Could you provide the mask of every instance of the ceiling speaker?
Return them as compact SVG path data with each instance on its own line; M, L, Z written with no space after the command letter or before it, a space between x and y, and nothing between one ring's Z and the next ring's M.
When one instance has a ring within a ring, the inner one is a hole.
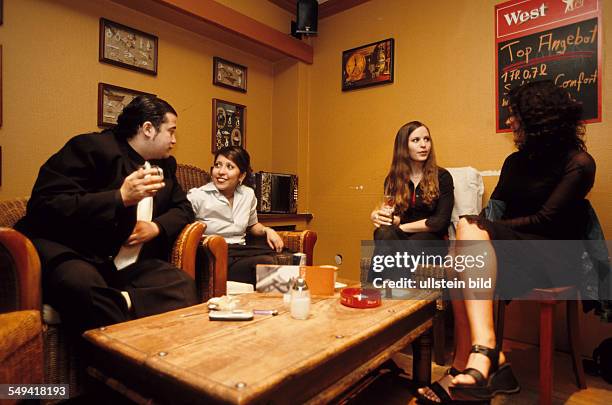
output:
M318 2L315 0L297 0L297 13L296 18L297 20L295 33L299 34L304 34L306 35L317 34L318 12Z

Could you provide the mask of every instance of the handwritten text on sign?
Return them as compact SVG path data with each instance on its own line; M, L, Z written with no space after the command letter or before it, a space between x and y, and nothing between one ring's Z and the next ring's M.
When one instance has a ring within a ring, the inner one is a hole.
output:
M497 43L498 71L498 128L503 129L507 128L505 122L507 118L508 93L512 89L530 81L543 80L550 80L569 91L573 97L583 103L584 120L598 118L598 18L591 19Z

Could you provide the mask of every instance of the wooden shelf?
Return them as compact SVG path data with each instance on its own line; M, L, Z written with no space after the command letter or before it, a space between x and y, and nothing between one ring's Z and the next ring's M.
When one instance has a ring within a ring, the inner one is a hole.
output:
M263 213L258 213L258 218L266 220L281 220L292 221L290 220L310 221L314 216L310 213L284 214L278 213L273 213L269 214Z
M313 47L292 37L288 33L284 33L212 0L111 0L117 3L185 29L269 60L275 62L289 57L309 64L313 64Z
M311 213L283 214L274 213L272 214L258 213L258 221L264 225L283 230L306 229L309 221L314 217Z

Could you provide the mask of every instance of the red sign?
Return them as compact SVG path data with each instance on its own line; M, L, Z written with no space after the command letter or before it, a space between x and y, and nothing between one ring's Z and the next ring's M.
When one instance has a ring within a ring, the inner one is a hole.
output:
M599 4L598 0L513 0L495 6L496 20L496 38L499 40L505 40L517 35L523 35L535 31L539 31L556 27L591 17L599 11Z

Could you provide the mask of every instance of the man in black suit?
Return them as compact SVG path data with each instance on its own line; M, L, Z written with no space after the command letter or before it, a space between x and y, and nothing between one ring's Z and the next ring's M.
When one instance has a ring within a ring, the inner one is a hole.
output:
M58 310L64 323L78 331L163 312L197 303L194 280L167 262L171 246L183 227L194 220L192 208L175 176L176 160L169 155L176 142L177 113L168 103L154 96L138 96L123 110L115 127L102 132L79 135L70 140L41 167L28 204L26 216L15 226L33 241L40 255L43 269L43 300Z

